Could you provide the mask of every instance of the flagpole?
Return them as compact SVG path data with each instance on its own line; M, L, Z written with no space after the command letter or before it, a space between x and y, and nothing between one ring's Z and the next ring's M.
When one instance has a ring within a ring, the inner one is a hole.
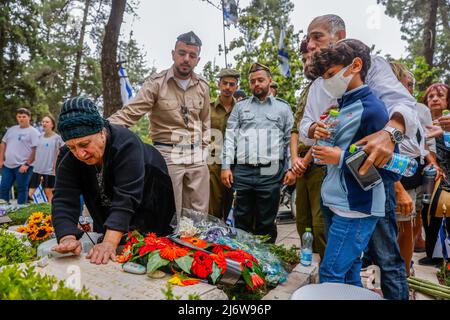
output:
M222 8L223 27L223 32L224 44L224 48L225 64L225 68L229 67L228 66L227 59L227 53L226 36L225 24L224 11L224 2L225 1L221 0Z

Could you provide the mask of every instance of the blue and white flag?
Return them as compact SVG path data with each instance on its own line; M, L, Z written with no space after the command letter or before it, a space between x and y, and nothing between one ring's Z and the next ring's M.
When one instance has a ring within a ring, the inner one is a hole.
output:
M280 70L283 76L286 77L290 77L290 76L289 55L286 47L285 40L285 31L284 26L282 26L280 35L279 46L278 54L280 65Z
M222 0L222 6L223 10L224 22L226 26L230 26L232 24L237 24L238 20L238 11L237 9L238 7L235 0Z
M432 258L443 258L447 260L449 258L450 250L450 237L448 233L447 232L446 221L446 217L443 217L437 240L435 246L432 256Z
M32 197L35 204L46 203L48 203L48 200L46 196L42 187L40 184L33 194Z
M122 102L124 106L128 104L128 101L132 98L133 94L133 90L129 81L129 79L122 65L120 65L119 68L120 85Z

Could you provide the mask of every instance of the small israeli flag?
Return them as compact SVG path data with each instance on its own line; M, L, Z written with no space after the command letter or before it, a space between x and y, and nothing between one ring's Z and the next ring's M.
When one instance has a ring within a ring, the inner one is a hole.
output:
M33 194L32 197L35 204L46 203L48 203L48 200L46 196L42 187L40 184Z
M290 76L289 55L286 47L285 40L285 30L283 25L281 29L278 54L280 65L280 70L283 76L286 77L290 77Z
M449 258L450 250L450 237L447 232L446 222L446 218L445 215L442 219L442 221L441 226L439 231L438 236L432 256L432 258L443 258L447 260Z
M129 81L129 79L122 65L120 65L119 68L120 83L121 93L122 102L124 106L128 104L129 100L132 98L133 94L133 90Z

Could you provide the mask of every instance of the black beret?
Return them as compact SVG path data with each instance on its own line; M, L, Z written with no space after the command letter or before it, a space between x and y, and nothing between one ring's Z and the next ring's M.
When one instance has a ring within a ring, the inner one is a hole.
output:
M202 42L198 36L192 31L190 31L190 32L182 34L177 37L177 41L180 41L188 45L194 45L200 47L202 46Z

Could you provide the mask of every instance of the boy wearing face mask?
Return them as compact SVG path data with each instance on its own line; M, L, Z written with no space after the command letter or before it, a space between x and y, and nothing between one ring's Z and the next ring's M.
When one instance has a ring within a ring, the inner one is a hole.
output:
M334 213L328 233L327 245L324 258L320 266L320 282L330 282L345 283L362 287L360 276L361 262L360 258L363 251L367 246L374 231L379 218L385 215L385 184L398 180L398 176L382 169L378 169L384 183L379 184L367 192L361 188L344 163L346 158L350 155L349 150L350 145L371 134L383 129L390 117L383 102L374 96L371 90L364 82L371 63L370 54L370 48L358 40L347 39L336 43L333 47L326 49L315 55L313 63L317 75L323 76L324 82L324 88L330 96L338 98L340 116L337 130L334 134L334 146L313 146L313 152L318 164L327 165L327 173L322 185L321 196L325 207ZM331 137L323 123L317 122L314 126L314 139L325 139Z

